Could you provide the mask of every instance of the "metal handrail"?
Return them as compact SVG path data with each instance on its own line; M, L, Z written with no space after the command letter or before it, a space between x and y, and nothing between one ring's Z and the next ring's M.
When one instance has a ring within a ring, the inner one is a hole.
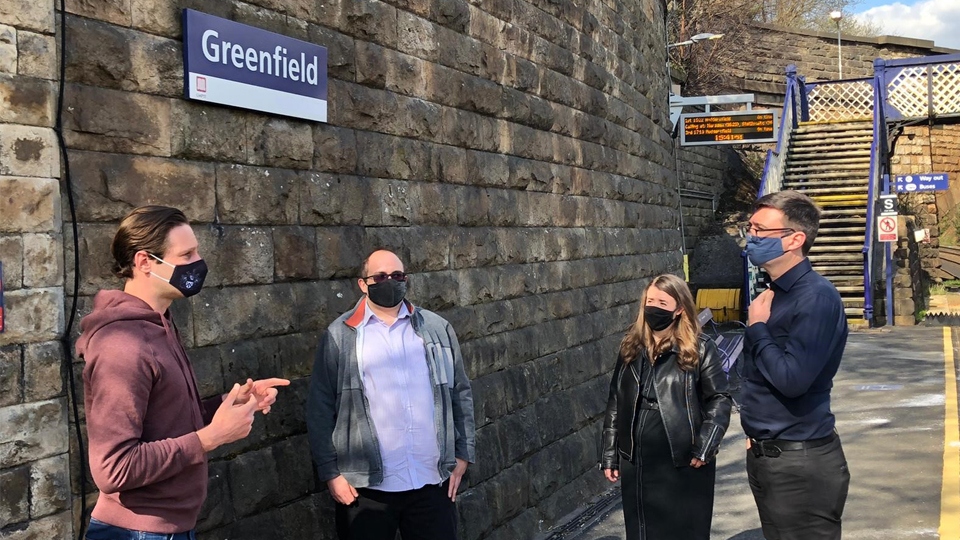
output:
M868 321L873 321L873 280L877 239L875 238L874 217L874 210L876 198L876 187L879 182L885 152L881 145L883 139L881 130L885 130L885 123L883 111L882 77L876 73L871 83L874 91L873 124L873 141L871 145L870 164L870 171L868 179L867 211L864 244L862 251L864 258L863 262L864 288L864 318Z
M792 131L799 125L798 112L801 104L800 95L801 94L796 74L796 65L789 65L787 69L787 79L786 90L777 141L776 149L767 151L763 175L758 196L761 197L769 193L780 191L783 171L783 164L789 149Z

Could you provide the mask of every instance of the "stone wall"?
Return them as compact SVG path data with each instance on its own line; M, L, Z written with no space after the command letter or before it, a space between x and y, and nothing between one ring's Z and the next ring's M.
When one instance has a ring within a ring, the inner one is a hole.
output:
M720 85L727 91L739 93L756 93L757 103L782 107L785 88L785 67L791 64L797 65L797 73L810 82L839 79L837 34L794 30L766 24L757 24L746 28L741 41L734 47L728 47L729 57L724 60ZM875 58L893 59L951 53L958 51L937 46L931 41L892 36L864 37L841 34L843 79L874 77L873 62Z
M70 515L70 484L68 450L67 404L61 372L63 356L59 338L64 330L61 197L59 183L60 157L54 128L58 69L53 2L0 2L0 211L0 260L3 264L6 316L5 332L0 335L0 537L12 539L68 538L72 531Z
M302 410L315 346L321 329L358 300L354 271L362 256L376 245L396 249L412 271L412 300L447 317L458 331L475 393L478 455L458 502L465 540L533 538L607 486L596 468L600 416L619 337L634 316L646 278L682 267L673 143L668 133L664 6L660 0L579 2L467 0L129 0L67 1L64 133L77 203L81 286L73 291L73 240L60 247L74 224L61 202L54 137L54 13L51 1L0 0L0 23L16 29L19 57L47 55L44 73L0 74L6 104L1 148L7 149L8 128L36 133L43 145L26 144L19 155L40 155L28 171L9 171L5 153L1 181L18 188L13 210L44 208L47 217L0 228L4 261L46 261L41 269L8 275L8 319L0 384L17 389L15 402L0 408L2 440L20 440L1 455L0 533L24 539L69 538L66 407L57 368L56 334L63 331L63 295L79 294L83 316L95 291L121 285L109 275L108 245L119 219L137 204L156 203L181 207L192 220L211 271L205 292L173 308L205 395L213 395L248 377L283 376L293 380L269 415L256 423L251 437L212 454L209 497L199 526L204 539L332 538L332 504L312 475ZM329 123L318 124L182 100L180 9L185 6L321 44L329 48ZM72 501L77 504L79 475L74 474ZM83 457L73 448L74 473ZM40 529L53 518L59 529ZM57 385L35 387L39 378Z

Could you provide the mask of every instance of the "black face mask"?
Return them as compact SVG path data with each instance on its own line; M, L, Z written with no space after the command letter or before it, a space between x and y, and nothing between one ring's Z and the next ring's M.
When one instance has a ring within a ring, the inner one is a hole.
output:
M165 261L159 257L151 254L151 256L162 263L173 267L174 269L169 280L163 278L153 273L150 275L167 282L179 291L185 297L189 297L197 294L201 290L206 276L208 272L208 267L203 259L184 265L174 265Z
M644 322L654 331L661 331L667 329L676 320L677 316L673 311L666 310L655 306L644 306Z
M406 282L397 281L393 279L387 279L382 282L374 284L368 284L368 290L367 295L371 302L379 306L386 308L392 308L400 304L403 300L407 291L407 286Z

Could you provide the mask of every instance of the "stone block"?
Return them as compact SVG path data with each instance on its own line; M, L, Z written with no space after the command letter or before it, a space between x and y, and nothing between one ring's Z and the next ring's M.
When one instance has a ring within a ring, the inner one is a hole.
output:
M208 532L203 538L228 538L232 540L261 540L265 538L271 538L278 537L278 531L282 531L281 511L277 509L272 509L262 513L237 519L231 523L222 527Z
M61 343L57 341L42 343L24 345L23 358L23 376L24 402L40 401L53 398L63 394L63 384L62 369L63 349Z
M130 0L130 6L132 27L143 31L176 39L181 38L182 28L182 8L190 8L224 18L233 19L232 15L236 7L236 2L219 0L180 0L176 2L171 2L167 0Z
M219 164L217 168L217 217L225 223L242 224L285 224L297 222L299 200L298 175L291 170L254 167L232 164Z
M51 129L39 127L13 125L6 126L0 134L0 175L52 178L60 176L60 163L58 146L55 134Z
M316 234L314 229L308 227L294 226L287 227L275 227L272 232L274 247L274 279L279 280L302 279L314 279L318 278L316 260Z
M271 447L274 462L278 464L277 471L277 481L279 489L278 502L285 502L300 498L315 490L312 460L303 458L310 455L310 448L306 435L298 435L279 442Z
M24 252L23 245L22 236L17 234L10 235L0 235L0 260L3 264L2 275L3 284L6 291L10 291L20 289L23 285L23 256Z
M291 289L288 284L269 285L212 289L206 290L193 301L195 342L197 346L202 346L265 336L289 333L295 330L298 323L298 317L295 312Z
M66 142L70 147L82 150L166 156L171 155L171 140L174 136L174 130L171 124L171 100L166 98L96 87L68 84L65 90L64 134Z
M30 465L30 488L31 492L30 515L35 518L44 516L69 509L71 497L70 490L70 475L68 454L61 454L53 457L36 461Z
M17 34L17 51L18 55L17 68L17 73L22 76L53 80L58 79L58 68L59 64L57 43L55 37L21 30Z
M461 522L464 523L464 540L477 540L492 529L493 525L490 509L491 502L489 490L484 486L478 486L462 492L458 497L457 503Z
M381 178L402 179L429 179L431 174L430 163L430 146L418 141L379 133L360 131L357 135L357 146L364 151L363 159L358 160L357 166L358 172L362 175Z
M0 468L6 468L67 452L68 447L66 413L63 400L50 400L0 408Z
M284 378L291 379L307 378L311 375L315 352L319 342L318 332L308 332L299 334L286 335L279 338L279 354L280 370L276 375ZM325 322L329 323L334 317L339 316L339 313L327 313ZM312 311L320 311L321 306L314 305ZM324 327L327 325L316 325Z
M53 127L56 115L56 88L53 81L35 78L0 73L0 122L45 127Z
M435 62L439 60L441 45L438 33L439 28L430 21L415 14L399 9L397 16L398 48L401 52L426 61Z
M230 500L229 481L229 461L214 461L209 464L209 477L207 497L203 504L196 528L201 533L230 522L236 517Z
M63 312L63 288L51 288L49 289L24 289L7 293L5 304L5 332L0 335L0 345L16 343L29 343L47 341L56 339L63 330L64 323Z
M23 283L25 287L49 287L61 285L63 281L63 252L62 239L61 235L39 234L23 234Z
M249 145L252 150L250 162L255 164L292 169L310 169L313 163L314 149L313 135L310 124L281 118L263 118L263 122L249 121L248 126L249 136L251 140Z
M15 74L17 71L18 55L17 40L17 32L16 28L6 25L0 24L0 73L8 73Z
M356 82L363 85L383 89L386 84L388 65L392 64L392 58L396 54L378 45L362 41L358 41L355 48L356 58Z
M282 528L279 536L285 538L307 538L319 540L334 540L335 536L334 510L327 494L324 493L305 498L280 508L280 520Z
M221 361L221 352L218 346L210 346L189 350L188 355L196 376L198 387L198 391L202 397L209 397L223 393L227 388L223 376Z
M446 228L440 227L425 227L415 226L399 228L372 228L367 230L367 244L371 246L379 246L395 251L404 263L406 272L418 274L449 269L450 245L456 243L455 233Z
M354 278L358 276L358 269L364 258L373 247L367 237L364 228L355 226L346 227L322 227L316 229L317 270L320 279L343 278Z
M274 249L271 231L267 228L247 227L243 226L193 225L198 238L200 255L205 258L210 269L205 285L210 286L224 286L271 283L273 279L274 271Z
M251 154L246 134L247 117L252 113L245 113L234 109L182 100L175 103L171 111L172 140L171 149L173 155L184 158L244 163Z
M382 223L382 211L377 207L372 190L373 180L356 176L309 173L303 179L300 208L300 223L306 225L352 225L357 224L378 225Z
M5 532L4 540L72 540L73 534L72 516L70 511L66 511L58 514L27 522L23 528L17 528L9 533Z
M347 173L355 173L357 166L357 141L355 132L351 129L335 126L325 123L319 123L314 126L313 132L314 140L314 155L313 168L318 171L323 171Z
M181 44L176 41L119 27L103 21L76 17L67 17L67 79L78 84L171 97L181 97L183 93L183 65Z
M126 27L130 27L132 13L131 0L66 0L66 8L67 12L87 18L104 21Z
M488 491L489 495L491 518L494 523L501 523L511 516L518 514L527 507L530 491L531 471L523 465L515 465L504 470L486 482L484 488Z
M10 346L0 347L0 407L4 407L21 403L23 382L22 379L22 350L20 346L16 345L8 345Z
M332 80L329 85L327 98L330 103L336 103L340 105L329 111L328 122L333 125L342 126L348 126L354 129L375 132L381 130L383 125L395 125L399 114L399 107L397 103L397 95L392 92L336 80Z
M180 208L191 221L213 222L216 214L215 169L213 164L140 156L74 151L69 153L77 205L78 219L82 221L117 221L138 205L159 204Z
M377 0L359 0L351 2L342 2L342 6L340 30L361 40L376 43L385 47L396 49L398 40L397 23L397 10L388 4Z
M0 529L10 524L26 521L29 517L30 466L22 466L0 471Z
M49 33L53 33L55 23L54 4L47 2L37 2L30 0L10 0L0 3L0 24L6 24L17 28Z
M355 49L355 40L349 36L329 28L312 24L309 27L309 41L327 47L328 51L327 67L328 75L331 79L337 79L345 81L352 81L356 80ZM326 2L319 4L310 0L307 5L334 8L338 9L342 6L342 2ZM330 18L324 18L314 21L323 24L330 24L329 21L338 19L339 13Z
M398 96L397 101L399 108L398 113L394 118L395 122L384 124L382 129L387 132L410 138L440 142L441 136L442 107L434 103L421 99Z
M246 515L265 510L279 499L280 489L278 475L278 467L270 447L241 454L229 462L228 471L231 496L233 509L239 515Z
M121 287L121 280L112 274L114 260L110 249L112 241L117 229L117 224L81 223L79 228L80 266L81 281L80 288L80 295L92 295L102 289L111 289ZM72 241L64 245L67 275L72 275L74 270L74 258ZM66 284L68 294L73 294L73 280L69 279Z
M290 385L280 390L283 396L271 409L270 413L260 421L265 427L266 437L271 440L286 439L292 436L306 433L306 425L304 413L304 405L307 400L309 392L309 378L302 378L291 381ZM313 487L310 475L312 471L309 458L295 465L284 465L294 469L300 466L306 466L308 471L305 475L301 469L302 476L301 481L306 481ZM308 456L309 451L301 455ZM296 488L300 491L304 488ZM271 374L276 375L277 371Z

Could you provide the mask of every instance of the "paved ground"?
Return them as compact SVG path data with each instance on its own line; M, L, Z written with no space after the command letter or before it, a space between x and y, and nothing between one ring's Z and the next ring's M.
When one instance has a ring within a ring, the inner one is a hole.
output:
M938 538L944 446L944 341L942 327L898 327L888 330L851 333L833 394L833 406L852 476L851 486L844 515L844 538L848 540L906 540ZM715 511L711 539L716 540L763 540L755 507L747 482L744 466L744 443L738 415L734 416L719 456ZM624 538L621 508L617 497L597 520L586 523L581 532L564 534L565 539L588 540L619 540Z

